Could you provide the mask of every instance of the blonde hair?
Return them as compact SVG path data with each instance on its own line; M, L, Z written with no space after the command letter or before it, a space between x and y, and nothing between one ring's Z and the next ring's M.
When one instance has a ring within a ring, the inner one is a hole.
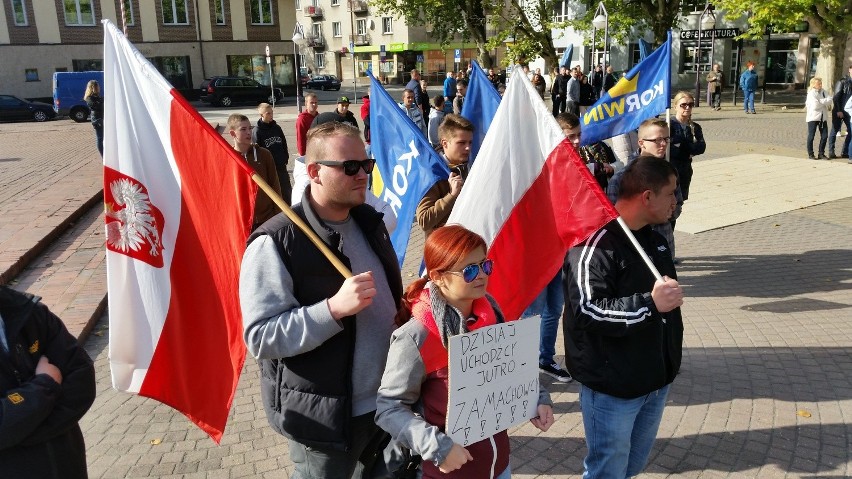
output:
M242 122L251 122L247 116L237 113L229 115L227 122L228 130L235 130L239 129Z
M97 89L99 93L100 89L98 82L95 80L90 80L87 84L85 92L83 99L88 100Z
M305 156L306 164L310 164L318 160L323 159L326 155L326 139L339 136L356 138L360 141L360 130L348 123L332 121L314 126L307 131L306 138L306 152Z
M694 102L694 97L691 92L683 91L679 91L675 96L672 102L676 107L680 102L680 100L685 99L683 98L688 98Z
M822 78L820 77L812 77L810 81L809 85L811 89L817 89L816 85L818 82L821 86L822 84Z
M268 103L260 103L257 108L257 111L261 114L265 113L264 112L269 110L273 110L273 106Z

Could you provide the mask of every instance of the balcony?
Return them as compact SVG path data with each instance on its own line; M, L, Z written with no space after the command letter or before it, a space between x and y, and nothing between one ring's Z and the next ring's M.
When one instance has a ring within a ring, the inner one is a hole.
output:
M323 12L322 7L310 5L312 6L304 6L304 14L312 18L323 17Z
M371 44L371 39L369 34L358 34L354 35L350 35L350 42L356 46L365 46Z
M364 0L349 0L349 10L354 13L368 13L368 3Z
M306 37L306 45L315 49L324 49L326 45L324 39L321 35L308 34Z

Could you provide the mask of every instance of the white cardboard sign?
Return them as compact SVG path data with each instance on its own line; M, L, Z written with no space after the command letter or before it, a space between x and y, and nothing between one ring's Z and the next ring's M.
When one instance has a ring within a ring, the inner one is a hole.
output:
M539 391L539 379L538 362L540 335L540 316L521 320L488 326L466 334L453 336L449 340L449 395L447 421L445 432L457 443L465 447L536 416Z

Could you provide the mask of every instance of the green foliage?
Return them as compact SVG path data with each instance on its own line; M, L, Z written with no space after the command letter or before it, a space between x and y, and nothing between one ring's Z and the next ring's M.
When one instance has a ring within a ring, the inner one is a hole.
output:
M829 0L719 0L715 4L720 8L725 10L725 15L734 18L745 15L748 19L748 29L744 33L743 38L762 38L765 34L766 28L771 27L773 32L782 32L793 31L798 24L804 21L809 21L814 28L819 31L818 35L824 39L837 36L841 34L846 35L852 27L852 15L849 14L852 9L852 1Z
M654 35L654 43L658 45L665 42L667 31L678 25L680 17L680 0L635 0L631 1L615 0L604 0L603 2L608 14L611 43L624 43L631 39L635 39L634 28L640 31L649 29ZM593 29L592 21L595 16L599 2L594 0L573 0L572 11L584 12L568 22L576 31L584 33L586 40L585 44L591 45ZM600 31L596 42L599 49L603 49L603 35Z

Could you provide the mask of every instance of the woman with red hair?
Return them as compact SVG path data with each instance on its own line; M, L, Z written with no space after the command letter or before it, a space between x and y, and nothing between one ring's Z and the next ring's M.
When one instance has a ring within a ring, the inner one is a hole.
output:
M429 278L419 278L407 288L395 321L400 326L392 335L390 349L377 400L376 423L395 439L423 458L422 466L423 478L493 478L502 479L511 477L508 433L504 431L466 447L459 445L444 433L448 404L448 341L450 337L505 321L502 313L493 298L486 293L488 278L493 269L493 260L486 257L486 244L480 236L458 225L437 228L426 240L424 256ZM552 404L546 391L540 388L537 418L530 420L539 430L546 431L553 422Z

